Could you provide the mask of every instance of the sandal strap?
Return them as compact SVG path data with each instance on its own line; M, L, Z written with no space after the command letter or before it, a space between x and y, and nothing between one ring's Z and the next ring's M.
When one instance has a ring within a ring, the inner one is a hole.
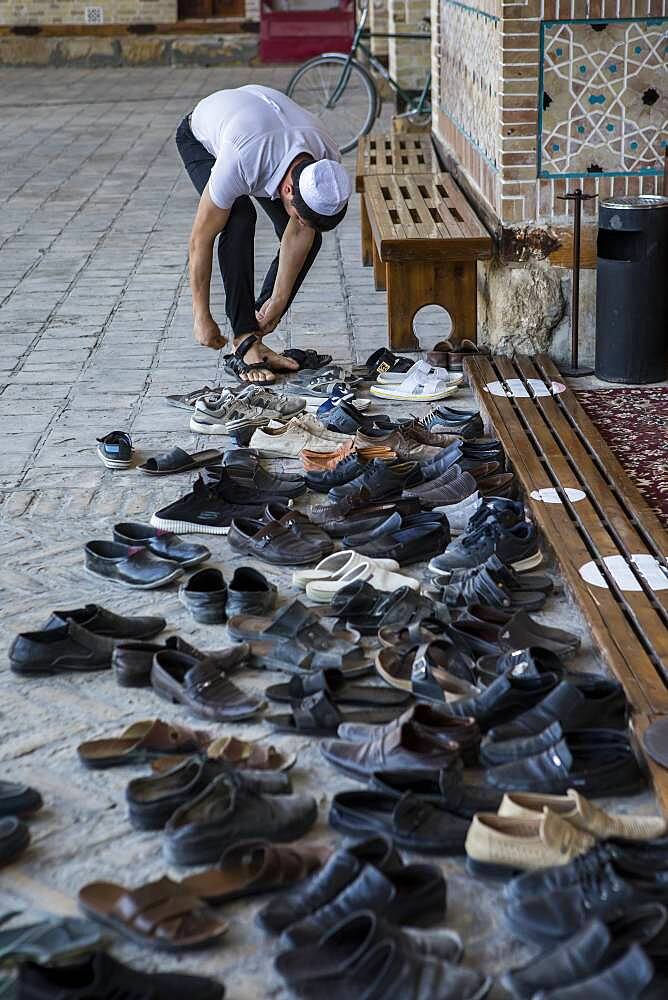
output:
M235 356L241 360L243 360L248 351L258 342L257 338L254 334L250 334L238 345L236 347L234 352Z
M293 675L288 684L288 693L291 699L296 701L319 692L326 692L329 696L345 685L345 678L342 672L336 668L329 668L323 670L319 670L307 676Z
M298 731L316 728L325 728L335 731L342 721L342 717L335 705L330 700L326 693L321 692L304 699L292 707L293 716L296 730Z
M154 457L147 459L145 465L156 470L167 470L176 471L184 465L190 465L192 462L192 456L182 448L177 446L169 451Z
M157 719L142 739L138 741L136 749L142 749L162 751L167 750L175 750L200 749L203 743L201 738L204 734L193 731L185 727L165 723Z
M429 643L423 643L418 647L414 657L411 673L411 687L414 694L444 702L444 696L440 687L436 682L433 676L428 654Z
M271 625L264 630L263 635L283 637L295 639L304 627L319 623L317 618L312 611L296 598L278 612L275 616Z

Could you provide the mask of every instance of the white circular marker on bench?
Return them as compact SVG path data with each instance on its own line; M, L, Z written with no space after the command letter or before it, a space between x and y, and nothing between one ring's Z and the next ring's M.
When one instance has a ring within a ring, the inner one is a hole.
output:
M629 557L652 591L668 590L668 573L654 556L647 554L637 554ZM606 566L617 586L624 591L641 591L642 587L625 556L619 555L604 557ZM597 587L608 588L608 584L596 564L592 561L585 564L579 570L581 576L588 583Z
M505 379L505 385L500 381L494 381L486 384L483 388L495 396L511 398L529 398L533 395L543 397L560 394L565 391L566 386L560 382L552 381L549 386L540 379L527 379L526 385L521 379ZM531 392L527 390L527 385L531 388Z
M554 488L542 488L544 489L535 490L530 493L530 498L550 504L563 504L558 491ZM582 490L568 487L566 487L561 490L572 503L586 498L586 494Z

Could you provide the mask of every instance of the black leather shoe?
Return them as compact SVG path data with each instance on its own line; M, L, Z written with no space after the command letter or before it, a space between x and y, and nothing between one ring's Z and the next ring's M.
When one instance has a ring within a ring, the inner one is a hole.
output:
M332 552L334 547L330 539L325 536L314 536L302 529L298 523L273 522L269 524L247 518L235 518L231 523L228 539L230 545L235 551L258 558L271 564L296 566L303 565L318 561Z
M236 643L230 647L219 650L211 650L201 651L178 636L167 638L164 645L160 644L133 642L119 642L112 653L112 665L117 683L122 687L143 687L150 686L151 671L155 654L167 650L177 651L198 659L212 661L220 672L232 672L247 661L250 655L250 648L247 643Z
M559 677L555 674L549 673L537 676L511 671L500 677L478 695L450 703L447 708L455 715L472 717L476 719L481 731L485 733L489 730L513 719L542 700L559 683Z
M167 585L182 576L184 571L178 563L154 556L145 547L129 546L117 542L102 540L93 540L86 543L84 549L84 562L87 571L108 580L121 584L130 588L143 590L154 589Z
M358 553L375 558L393 558L401 567L428 559L442 551L449 538L449 529L447 522L425 513L404 519L401 527L376 537L363 544L356 544L355 549Z
M333 488L349 483L365 472L368 461L361 459L357 453L353 452L337 464L334 468L316 472L307 472L306 481L309 488L315 492L327 493Z
M9 651L10 667L13 672L21 675L50 674L64 672L101 670L110 668L115 642L112 638L93 634L70 620L59 628L50 628L44 631L20 634L15 639Z
M453 767L438 771L412 771L408 770L388 771L376 771L371 776L370 787L388 796L398 799L409 793L424 801L441 808L457 816L470 820L478 812L495 812L501 803L502 793L484 786L464 784L462 768L453 763Z
M625 730L627 723L627 702L622 688L619 683L592 675L585 676L573 675L573 684L563 680L545 699L510 723L492 729L489 733L489 739L496 742L519 739L537 735L554 722L559 722L564 731L591 728Z
M179 599L197 622L208 624L220 624L226 621L227 588L223 575L219 569L209 567L194 574L184 583L179 586Z
M147 973L135 970L117 961L105 952L95 952L78 963L59 966L41 966L31 962L24 962L18 969L18 996L23 1000L80 1000L90 997L99 1000L116 1000L121 997L134 998L159 998L165 1000L222 1000L226 991L223 985L207 978L176 973Z
M366 909L379 914L392 923L399 925L428 926L443 920L447 904L447 891L445 879L440 869L434 865L410 864L394 871L384 872L369 864L364 866L356 878L340 891L334 900L317 910L305 919L289 927L282 936L280 942L283 947L302 947L315 942L343 917Z
M277 588L259 571L252 567L243 566L236 569L227 589L227 616L232 617L239 614L263 615L273 610L276 604Z
M180 564L184 569L193 567L210 558L210 550L204 545L188 543L172 532L161 531L149 525L131 522L115 524L113 531L113 540L129 546L144 546L153 554L161 558L171 560Z
M0 780L0 817L13 816L22 819L33 815L43 807L43 799L39 792L30 786Z
M25 823L15 816L0 817L0 866L11 863L24 852L30 842L30 832Z
M553 794L565 794L570 787L589 797L631 794L643 788L645 783L627 736L613 730L590 729L567 734L557 743L541 753L488 770L485 775L486 782L494 788L505 791L539 792Z
M209 485L217 485L219 498L231 504L252 506L278 500L286 501L303 495L308 490L303 476L291 474L280 475L267 472L260 464L259 456L250 449L238 448L227 452L222 466L206 467L203 479Z
M118 639L134 639L139 640L151 638L166 628L166 620L158 616L129 617L116 614L96 604L88 604L84 608L69 610L57 610L52 612L50 617L44 626L44 630L61 627L71 620L93 634Z
M495 742L487 737L483 742L480 749L480 763L487 768L493 768L540 754L558 744L564 736L560 723L555 721L541 732L535 735Z
M296 888L282 894L265 905L259 912L256 919L258 924L269 933L277 934L313 914L332 901L355 880L365 866L369 865L383 873L394 873L403 867L403 862L390 838L382 836L374 836L356 842L336 852L320 870Z
M333 500L339 500L345 497L363 496L372 501L377 501L400 496L404 489L407 480L417 467L417 462L407 461L391 464L375 458L366 467L362 474L346 484L332 488L327 495Z

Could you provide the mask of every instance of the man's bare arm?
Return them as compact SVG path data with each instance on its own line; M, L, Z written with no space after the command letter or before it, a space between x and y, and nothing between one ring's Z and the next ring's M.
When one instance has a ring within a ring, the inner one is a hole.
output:
M201 197L191 233L189 244L189 273L192 298L194 323L193 337L202 345L220 350L226 342L212 316L210 310L210 286L212 267L213 248L216 237L223 231L230 215L230 210L218 208L211 199L206 187Z
M262 333L269 333L276 327L286 307L296 280L312 247L315 236L314 230L299 223L295 218L290 217L281 241L278 269L271 298L263 306L257 315Z

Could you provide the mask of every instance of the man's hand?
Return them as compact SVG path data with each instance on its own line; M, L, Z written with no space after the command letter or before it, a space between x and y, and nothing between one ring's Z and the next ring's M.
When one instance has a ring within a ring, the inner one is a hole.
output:
M259 330L264 335L271 333L278 325L285 309L285 303L282 298L275 296L271 296L256 313Z
M195 319L193 333L194 338L200 345L214 349L219 351L227 343L226 338L222 335L218 325L210 316L206 318Z

